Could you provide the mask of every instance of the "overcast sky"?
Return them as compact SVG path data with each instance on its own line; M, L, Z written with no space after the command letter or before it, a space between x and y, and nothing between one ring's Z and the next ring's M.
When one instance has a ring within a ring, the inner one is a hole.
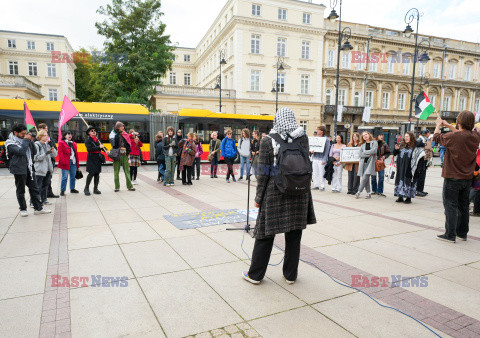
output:
M420 23L420 34L425 34L471 41L480 43L480 0L343 0L343 18L347 21L363 23L394 29L403 30L405 26L404 19L405 14L411 7L417 7L423 14ZM94 47L101 49L103 42L103 36L98 36L94 24L103 18L95 12L100 5L110 3L111 0L17 0L13 1L2 1L2 9L0 15L0 29L28 32L57 34L66 36L74 49ZM171 41L185 47L195 47L210 26L227 0L162 0L162 9L165 14L163 20L167 25L167 33L171 35ZM327 6L326 15L330 12L329 1L312 0L316 3L323 3Z

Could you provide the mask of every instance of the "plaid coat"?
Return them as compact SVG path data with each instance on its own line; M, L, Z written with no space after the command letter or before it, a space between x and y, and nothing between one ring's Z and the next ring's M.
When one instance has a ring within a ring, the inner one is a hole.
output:
M255 228L254 235L255 239L261 239L274 236L276 234L288 232L295 230L305 229L308 224L315 224L316 222L311 192L304 195L295 196L282 194L275 185L274 177L270 175L270 169L274 164L274 151L271 137L266 137L260 141L260 148L258 158L258 163L257 190L255 200L260 206ZM301 144L308 150L309 148L307 135L302 136Z

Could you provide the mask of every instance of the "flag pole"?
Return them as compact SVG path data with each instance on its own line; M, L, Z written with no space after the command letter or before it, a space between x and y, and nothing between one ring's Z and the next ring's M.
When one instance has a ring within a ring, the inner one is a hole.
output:
M80 113L78 113L78 114L83 121L87 127L87 129L91 126L89 125L88 124ZM101 147L105 149L106 149L106 148L100 140L99 138L98 141L99 142Z

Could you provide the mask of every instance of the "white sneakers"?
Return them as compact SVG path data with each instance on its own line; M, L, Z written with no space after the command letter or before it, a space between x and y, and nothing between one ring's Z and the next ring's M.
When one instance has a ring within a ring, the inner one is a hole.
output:
M28 215L28 214L27 210L21 210L20 212L20 216L23 217L27 217Z
M137 181L135 180L133 180L132 183L134 185L138 185Z
M34 212L34 215L49 214L52 212L51 210L47 209L44 208L44 209L37 211L39 210L35 210Z

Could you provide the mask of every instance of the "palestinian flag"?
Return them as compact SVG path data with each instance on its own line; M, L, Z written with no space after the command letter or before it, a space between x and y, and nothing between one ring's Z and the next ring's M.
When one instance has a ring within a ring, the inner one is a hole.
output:
M435 111L435 109L431 103L427 95L423 92L422 92L416 97L415 102L415 116L420 119L425 120Z
M29 131L34 128L36 128L36 126L32 116L26 102L24 102L24 108L25 122L27 129L27 131Z

